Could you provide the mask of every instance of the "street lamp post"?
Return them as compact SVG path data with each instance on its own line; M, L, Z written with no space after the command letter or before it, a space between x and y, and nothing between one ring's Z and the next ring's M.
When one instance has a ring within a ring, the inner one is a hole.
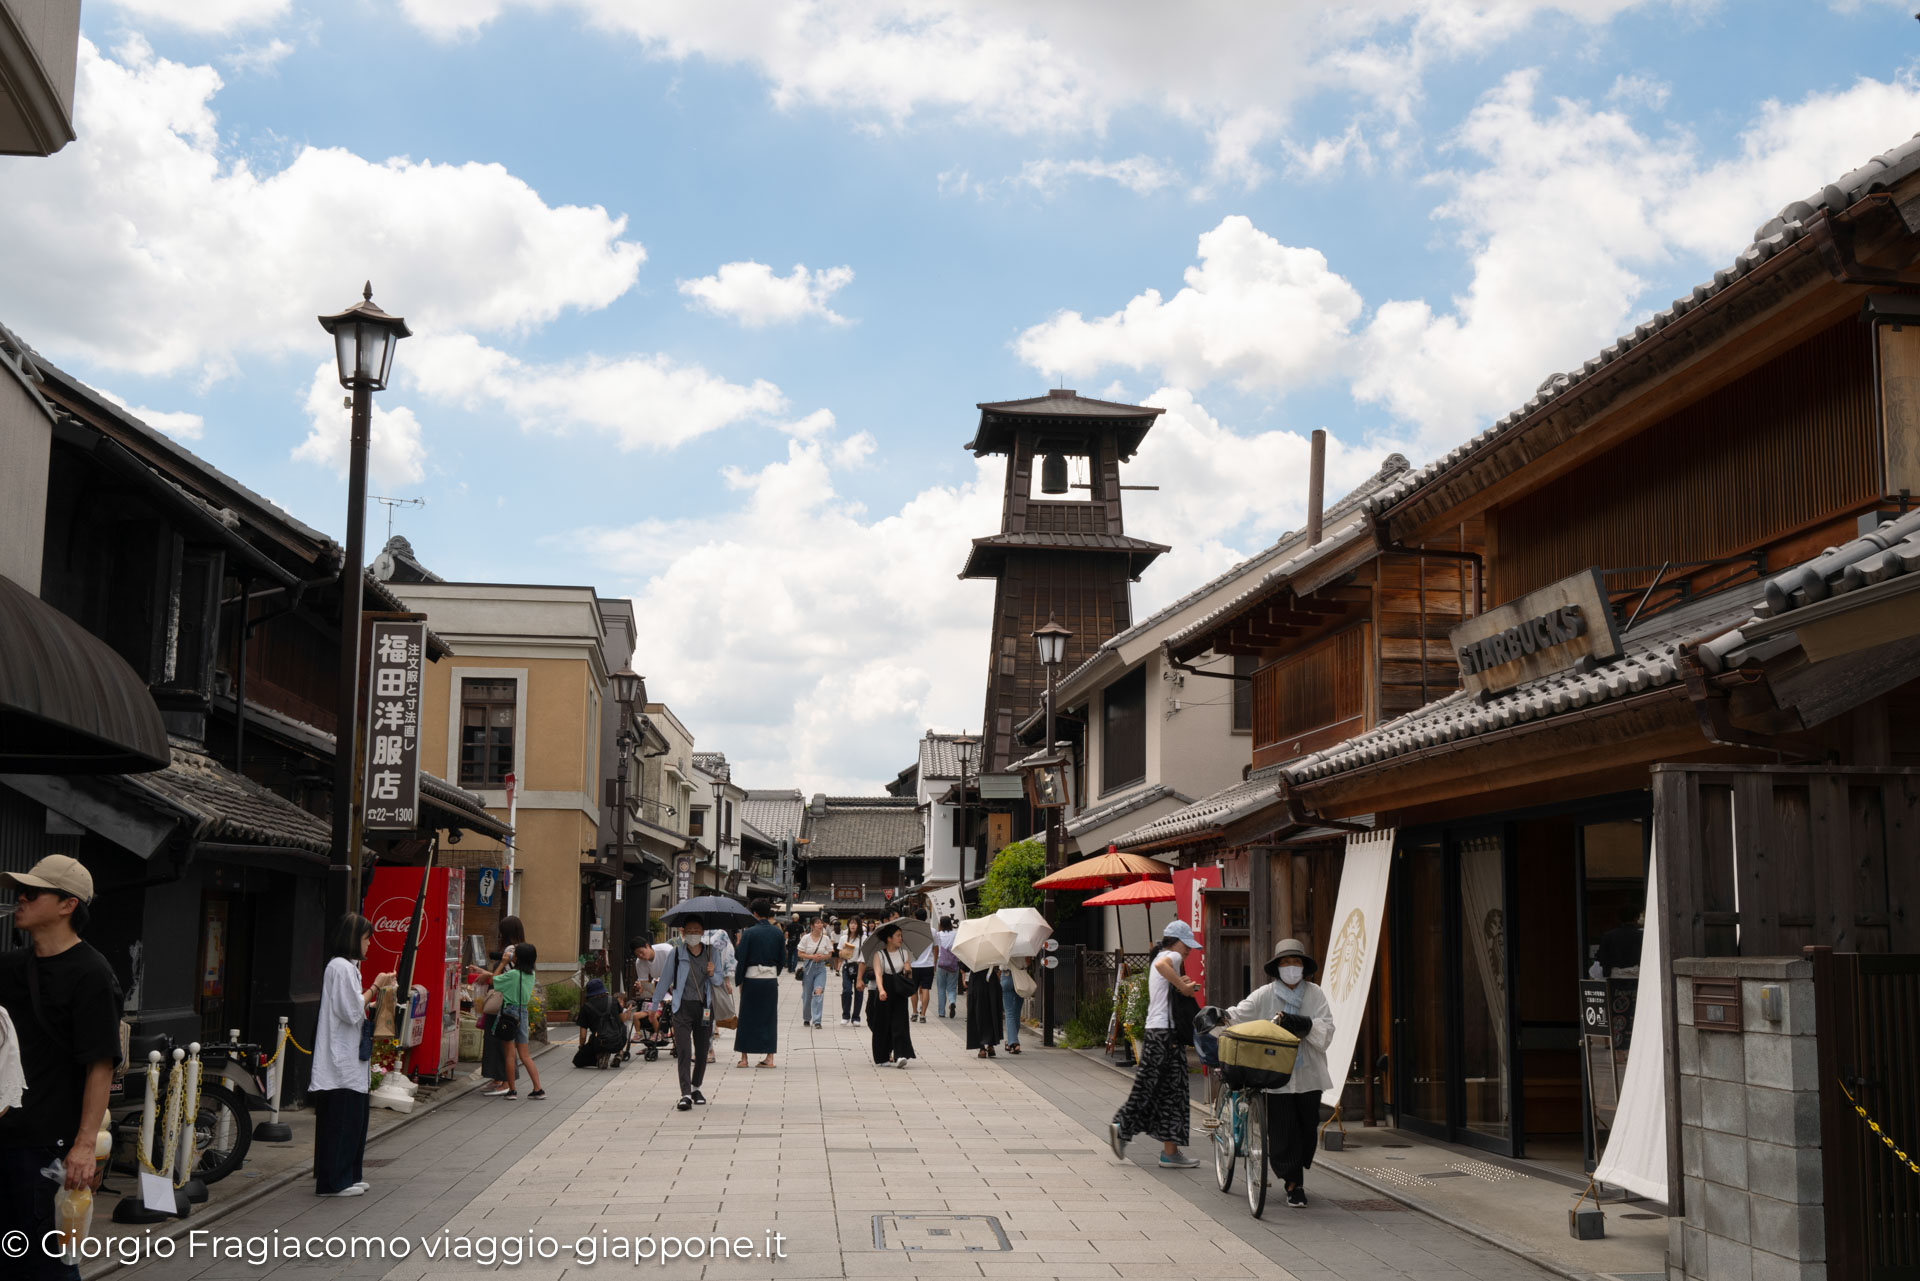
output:
M1057 676L1072 632L1050 617L1048 623L1032 632L1040 660L1047 672L1047 688L1045 698L1045 753L1052 756L1055 746L1055 700ZM1052 1047L1054 1043L1054 968L1043 965L1042 1015L1043 1023L1043 1047ZM1058 868L1058 833L1056 822L1058 810L1056 806L1046 808L1045 873L1050 874ZM1050 923L1054 920L1056 907L1054 891L1045 892L1042 912Z
M615 782L616 864L618 878L624 883L628 825L628 782L629 758L640 739L634 721L634 707L645 700L643 678L631 670L629 665L611 676L611 683L616 703L621 708L615 744L617 764ZM618 922L609 920L608 925L615 938L607 940L609 955L625 956L625 897L622 891L619 911L613 914Z
M363 288L363 301L335 314L318 317L319 324L335 339L338 378L352 392L349 446L349 488L346 539L341 575L340 651L336 697L336 750L332 819L332 856L327 885L328 921L359 907L361 824L360 655L364 584L364 530L372 393L386 387L397 341L411 333L404 320L372 305L370 282Z

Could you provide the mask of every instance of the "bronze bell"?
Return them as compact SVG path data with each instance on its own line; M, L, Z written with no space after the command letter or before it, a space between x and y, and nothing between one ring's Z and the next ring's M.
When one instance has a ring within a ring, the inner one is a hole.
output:
M1069 488L1067 462L1064 455L1057 453L1050 453L1043 458L1042 473L1042 492L1046 494L1066 494Z

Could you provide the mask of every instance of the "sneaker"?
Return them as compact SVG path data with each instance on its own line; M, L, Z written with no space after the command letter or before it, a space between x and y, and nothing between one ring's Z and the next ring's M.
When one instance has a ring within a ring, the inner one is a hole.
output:
M1182 1152L1172 1155L1162 1154L1157 1161L1161 1169L1188 1169L1195 1168L1200 1164L1196 1159Z
M527 1096L530 1100L544 1100L547 1096L544 1089L536 1089Z
M1286 1196L1286 1203L1292 1208L1304 1208L1309 1204L1303 1185L1296 1185L1288 1190Z
M902 1058L894 1060L894 1066L901 1070L905 1070L908 1066L910 1060Z
M1116 1121L1109 1123L1109 1137L1110 1145L1116 1157L1121 1160L1125 1160L1127 1140L1123 1137L1120 1124Z
M318 1193L318 1195L325 1197L356 1197L364 1195L367 1190L366 1186L356 1184L337 1191Z
M680 1111L690 1111L693 1105L693 1100L691 1096L682 1095L676 1105L676 1109Z
M370 1188L370 1183L364 1180L360 1180L349 1186L364 1191Z
M492 1098L509 1096L512 1093L503 1085L481 1092L481 1097Z
M693 1103L699 1105L706 1105L708 1101L704 1095L699 1089L694 1089L689 1096Z

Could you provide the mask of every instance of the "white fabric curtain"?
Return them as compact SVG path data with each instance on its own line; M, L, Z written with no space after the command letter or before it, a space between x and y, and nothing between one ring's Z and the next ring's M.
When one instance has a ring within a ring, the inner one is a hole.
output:
M1667 1099L1664 1077L1664 1037L1669 979L1662 961L1661 937L1662 925L1657 844L1649 856L1645 920L1632 1040L1614 1124L1593 1176L1598 1183L1623 1189L1662 1203L1669 1202L1667 1155Z
M1504 914L1502 846L1498 837L1480 837L1462 844L1459 855L1462 901L1462 937L1480 983L1494 1031L1493 1039L1499 1050L1500 1077L1503 1082L1508 1078L1507 1017L1507 996L1504 985L1506 940Z
M1316 980L1325 992L1332 1010L1334 1032L1326 1060L1335 1083L1322 1094L1322 1103L1338 1108L1363 1021L1379 950L1395 832L1393 828L1349 835L1333 919L1333 931Z

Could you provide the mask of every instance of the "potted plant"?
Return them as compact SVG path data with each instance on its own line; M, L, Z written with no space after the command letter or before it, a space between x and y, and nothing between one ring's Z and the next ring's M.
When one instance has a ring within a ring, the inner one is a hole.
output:
M1124 989L1123 1024L1136 1061L1140 1058L1148 1006L1147 982L1144 975L1128 981Z
M549 1023L569 1023L573 1021L581 998L581 988L570 981L560 981L546 986L544 990L546 1018Z

